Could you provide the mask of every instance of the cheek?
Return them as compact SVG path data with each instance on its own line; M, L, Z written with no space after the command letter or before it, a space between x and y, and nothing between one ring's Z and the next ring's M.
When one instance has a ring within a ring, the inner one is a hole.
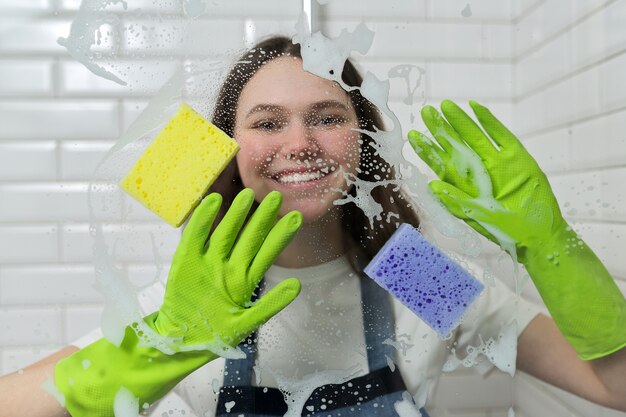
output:
M359 145L360 134L353 131L348 131L338 135L334 135L327 140L324 147L327 153L342 165L350 164L349 171L354 171L358 166L360 158L360 143Z
M267 146L260 142L242 139L237 139L240 149L236 156L237 163L242 179L245 179L263 172L269 166L270 162L275 154L275 150L271 147Z

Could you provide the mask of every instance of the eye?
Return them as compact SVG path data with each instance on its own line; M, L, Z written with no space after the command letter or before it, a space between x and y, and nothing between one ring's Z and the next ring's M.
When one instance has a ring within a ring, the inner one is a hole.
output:
M271 119L264 119L257 122L253 125L253 128L260 130L269 131L276 130L282 128L282 123L278 121Z
M346 122L345 118L339 115L323 115L318 117L315 124L322 127L336 127Z

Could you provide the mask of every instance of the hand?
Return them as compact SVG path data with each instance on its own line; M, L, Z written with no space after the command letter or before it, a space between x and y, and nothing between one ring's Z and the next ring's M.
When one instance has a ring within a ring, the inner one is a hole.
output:
M536 162L519 141L488 109L473 101L469 102L484 131L458 105L446 99L441 106L445 119L431 106L425 106L422 110L422 118L438 144L435 144L420 132L413 130L408 133L410 143L418 155L442 179L433 181L429 185L433 192L452 214L463 220L480 233L509 251L513 257L524 262L529 248L540 248L554 235L568 227L562 216L557 202L546 177Z
M297 211L290 212L274 224L282 202L281 194L273 191L263 200L237 240L239 233L254 200L254 192L246 188L235 198L229 210L212 235L208 237L221 203L221 195L214 193L205 198L195 211L183 234L172 263L163 304L159 310L143 320L168 341L174 340L174 345L163 351L161 341L157 340L155 346L145 343L149 337L134 326L127 326L121 345L117 346L103 338L58 362L55 368L55 382L65 401L64 405L73 416L114 416L114 405L124 398L132 398L136 407L152 403L163 396L187 375L236 345L259 326L288 305L300 292L300 282L294 278L286 279L253 304L251 300L253 292L266 271L299 230L303 216Z
M450 211L485 236L500 245L524 265L557 326L582 359L593 359L606 356L626 346L626 300L605 267L592 251L563 219L558 204L545 175L517 138L484 107L473 101L469 102L484 131L461 109L451 101L445 100L441 106L445 119L431 106L423 107L422 117L437 144L415 130L409 132L409 140L417 154L433 169L440 179L429 184L433 192Z
M168 280L163 304L154 321L154 327L161 335L181 338L181 351L197 345L212 345L214 349L226 345L235 346L258 327L289 304L300 292L300 282L294 278L286 279L252 305L250 300L264 274L298 231L302 221L302 215L296 211L289 213L274 225L282 200L280 192L271 192L260 205L237 240L239 232L254 201L253 190L245 189L237 195L227 213L207 241L207 237L221 204L221 196L216 193L207 196L195 212L187 226L174 256Z

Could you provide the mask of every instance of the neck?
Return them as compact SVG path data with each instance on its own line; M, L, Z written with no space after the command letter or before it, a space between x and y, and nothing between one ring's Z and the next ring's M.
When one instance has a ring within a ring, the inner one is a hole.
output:
M336 259L343 255L347 250L344 237L345 232L342 226L338 215L334 213L328 213L330 214L312 222L304 223L292 242L283 250L275 262L276 265L288 268L300 268L317 265L323 263Z

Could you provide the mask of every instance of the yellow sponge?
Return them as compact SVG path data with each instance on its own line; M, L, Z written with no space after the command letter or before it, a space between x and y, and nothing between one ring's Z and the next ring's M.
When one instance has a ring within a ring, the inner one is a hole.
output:
M133 197L174 227L179 227L201 200L208 189L238 151L240 147L234 140L187 105L183 103L174 116L141 156L119 185Z

